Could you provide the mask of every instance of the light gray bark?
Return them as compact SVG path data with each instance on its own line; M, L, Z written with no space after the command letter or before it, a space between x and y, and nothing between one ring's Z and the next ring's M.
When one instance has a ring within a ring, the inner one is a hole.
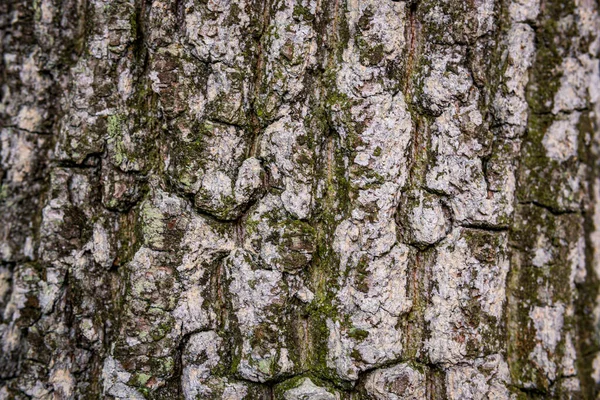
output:
M600 178L598 166L600 151L600 4L591 0L7 0L0 3L1 94L0 279L0 398L71 399L481 399L596 398L600 388Z

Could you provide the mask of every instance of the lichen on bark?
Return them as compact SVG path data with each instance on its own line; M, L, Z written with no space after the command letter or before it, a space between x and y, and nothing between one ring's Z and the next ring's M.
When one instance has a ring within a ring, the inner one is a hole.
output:
M600 18L598 2L583 0L476 0L14 0L0 3L0 213L0 399L52 399L479 399L596 398L600 392L600 133Z

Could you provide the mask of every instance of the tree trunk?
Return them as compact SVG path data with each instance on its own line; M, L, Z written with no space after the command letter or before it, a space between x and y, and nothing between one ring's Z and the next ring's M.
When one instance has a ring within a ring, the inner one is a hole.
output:
M600 71L600 4L593 0L5 0L0 3L1 83L0 258L0 399L481 399L596 398L600 385Z

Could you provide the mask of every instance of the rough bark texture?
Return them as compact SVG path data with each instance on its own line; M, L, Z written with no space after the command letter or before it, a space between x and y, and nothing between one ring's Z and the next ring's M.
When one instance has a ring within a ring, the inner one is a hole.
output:
M600 384L600 168L599 3L592 0L5 0L0 1L1 166L0 175L0 398L71 399L479 399L596 398Z

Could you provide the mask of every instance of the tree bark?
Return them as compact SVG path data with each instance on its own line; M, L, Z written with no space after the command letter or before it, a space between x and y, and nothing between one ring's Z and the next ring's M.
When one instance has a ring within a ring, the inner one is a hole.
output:
M0 399L483 399L596 398L600 388L600 133L600 4L593 0L5 0L0 3L1 88L0 253Z

